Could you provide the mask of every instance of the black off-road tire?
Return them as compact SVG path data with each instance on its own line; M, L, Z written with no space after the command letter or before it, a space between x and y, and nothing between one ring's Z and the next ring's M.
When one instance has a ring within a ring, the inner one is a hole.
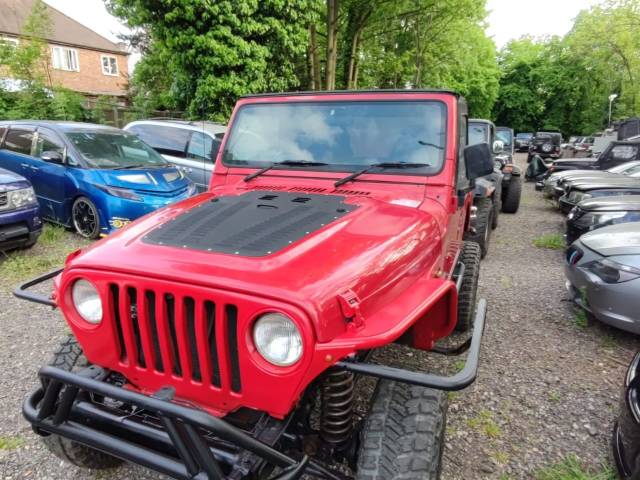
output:
M481 258L485 257L488 251L491 235L491 226L493 219L493 203L491 199L487 198L481 198L476 201L475 205L477 209L476 213L475 228L475 233L467 232L464 236L464 240L477 243L481 249Z
M479 244L472 242L464 242L462 250L460 254L460 261L464 264L465 268L458 296L458 316L455 330L462 332L472 330L475 313L477 290L480 271L481 250Z
M374 394L370 411L363 427L358 458L356 480L436 480L440 478L448 398L446 392L387 380L380 380Z
M104 469L113 468L122 464L122 460L102 452L54 434L50 434L42 438L43 442L50 451L59 458L79 467L91 469ZM81 370L89 365L89 363L84 355L80 346L75 338L71 334L59 347L54 353L49 365L68 371Z
M506 213L513 214L517 212L519 208L521 197L522 185L522 181L521 177L512 177L512 178L506 191L504 197L502 204L502 212Z

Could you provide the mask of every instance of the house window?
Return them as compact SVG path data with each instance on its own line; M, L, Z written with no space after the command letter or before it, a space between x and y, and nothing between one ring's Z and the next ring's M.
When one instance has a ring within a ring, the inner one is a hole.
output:
M118 76L118 66L116 57L101 55L102 69L102 74L107 75Z
M79 71L79 67L77 50L68 48L60 47L52 47L52 64L54 69L64 70L69 71Z
M6 37L2 36L4 37L0 37L0 48L5 47L11 48L15 48L18 44L19 42L17 38L10 37Z

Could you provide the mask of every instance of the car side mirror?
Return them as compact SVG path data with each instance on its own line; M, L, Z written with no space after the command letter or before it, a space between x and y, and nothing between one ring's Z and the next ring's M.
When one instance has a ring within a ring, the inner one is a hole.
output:
M488 143L481 143L468 146L464 149L464 157L468 180L474 180L477 178L491 174L494 170L494 164L491 152Z
M503 152L505 147L504 142L500 140L495 140L493 143L492 149L494 154L499 154Z
M41 154L40 158L45 161L48 162L53 163L62 164L65 162L61 153L56 151L46 151Z

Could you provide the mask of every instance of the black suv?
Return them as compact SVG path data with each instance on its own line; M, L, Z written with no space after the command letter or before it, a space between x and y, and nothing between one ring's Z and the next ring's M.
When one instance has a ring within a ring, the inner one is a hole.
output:
M531 141L529 146L527 162L530 162L533 157L537 155L544 159L549 158L555 159L560 157L562 137L560 133L556 132L537 132Z

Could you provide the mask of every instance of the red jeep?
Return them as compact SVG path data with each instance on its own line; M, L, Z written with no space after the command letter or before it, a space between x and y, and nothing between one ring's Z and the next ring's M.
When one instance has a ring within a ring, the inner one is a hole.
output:
M21 285L15 295L60 308L73 333L39 374L42 384L24 403L23 414L54 454L80 467L105 468L127 460L182 479L298 479L304 475L325 479L434 479L439 477L447 404L446 390L462 389L475 380L486 309L484 300L475 305L480 255L478 244L461 241L469 224L473 180L494 170L488 144L467 147L467 108L463 98L448 91L375 91L256 95L240 99L220 151L209 191L151 214L90 247L69 255L64 268ZM390 343L445 354L469 353L461 372L449 377L385 364L384 355L375 362L369 356ZM365 375L379 379L364 416L354 410L358 379ZM460 344L445 348L435 343L455 330L472 331ZM46 297L27 291L29 287L55 276L53 296Z

